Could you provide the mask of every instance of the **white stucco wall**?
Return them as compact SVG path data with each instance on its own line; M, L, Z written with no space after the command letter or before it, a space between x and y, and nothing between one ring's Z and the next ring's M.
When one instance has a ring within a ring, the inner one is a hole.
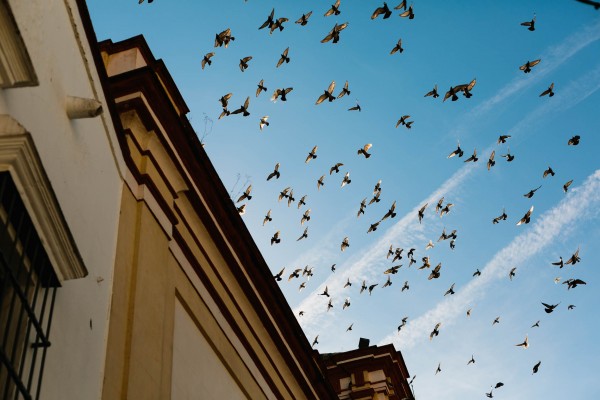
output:
M109 311L122 183L120 173L124 167L111 119L106 107L102 116L89 119L69 120L65 111L66 96L94 98L106 105L75 0L8 0L39 81L39 86L5 89L0 89L0 114L7 114L18 121L31 135L78 249L89 273L87 277L63 282L57 296L50 335L51 346L47 353L41 399L88 399L100 398L104 368Z

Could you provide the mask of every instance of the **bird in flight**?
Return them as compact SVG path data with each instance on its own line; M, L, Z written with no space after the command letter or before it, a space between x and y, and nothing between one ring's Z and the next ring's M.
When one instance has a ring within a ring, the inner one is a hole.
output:
M541 185L536 188L531 190L527 193L523 195L524 197L528 198L532 198L536 191L541 188Z
M263 227L267 222L271 222L272 220L271 214L271 210L270 208L264 218L263 223Z
M346 184L350 184L351 183L351 179L349 177L349 172L346 172L346 173L343 179L340 187L344 187Z
M237 114L242 113L243 116L248 116L251 114L248 112L249 102L249 98L248 96L244 103L237 109L233 111L231 111L231 114Z
M206 64L210 65L209 66L213 63L212 62L210 59L216 54L214 52L210 52L205 55L204 56L202 61L201 62L201 68L204 69Z
M496 224L498 223L502 220L506 220L507 219L507 215L505 211L505 209L503 209L503 213L499 216L494 218L492 222L494 223L492 224Z
M331 6L331 8L326 11L324 15L326 17L333 15L339 15L340 13L339 9L340 3L342 1L338 0Z
M262 78L258 84L257 83L256 97L258 97L261 92L264 91L265 91L266 93L267 89L264 85L264 81Z
M535 66L541 62L541 59L536 59L538 60L531 61L527 61L526 63L519 67L519 69L525 73L529 73L531 72L531 68Z
M439 97L438 90L437 92L438 88L437 84L436 84L433 89L424 95L424 97L433 96L431 97L435 98Z
M523 224L527 224L530 222L530 218L534 208L534 206L531 206L530 208L523 217L517 224L517 226Z
M524 348L522 349L527 349L529 347L528 338L526 334L525 340L521 343L515 345L515 346L520 347Z
M555 174L555 173L551 167L548 167L543 173L543 178L545 178L549 175L554 176Z
M248 56L241 59L240 60L239 67L242 72L244 72L248 67L248 63L252 58L252 56Z
M426 204L421 207L418 212L418 218L420 224L424 216L425 209L427 208L428 204L427 202Z
M563 186L563 190L566 194L567 192L569 187L573 182L573 180L570 180L564 184Z
M377 18L379 15L383 14L383 19L386 19L390 17L392 12L391 11L388 6L386 2L384 2L383 6L376 8L372 14L371 17L372 20Z
M280 58L277 63L276 65L276 69L277 68L283 64L285 61L285 63L289 63L290 62L290 58L288 55L289 51L289 47L287 47L280 56Z
M252 195L250 194L252 189L252 185L249 185L244 192L237 200L238 203L244 200L250 200L252 199Z
M280 174L279 170L280 164L281 163L277 163L274 168L273 172L270 173L267 177L267 181L268 181L274 177L279 180Z
M269 122L267 121L269 117L270 116L264 116L260 118L259 127L261 131L262 131L265 126L269 126Z
M280 281L282 280L282 276L285 270L285 267L283 267L280 272L275 275L274 274L274 278L276 281Z
M582 261L581 260L579 256L579 248L578 248L575 253L571 254L573 255L564 263L567 265L571 264L574 265L578 262Z
M545 96L548 95L549 97L553 97L554 95L554 90L553 92L554 87L554 83L551 83L549 87L540 94L539 97Z
M569 139L567 144L571 146L575 146L579 144L580 140L580 136L578 135L576 135Z
M594 7L595 10L599 10L600 8L600 2L595 1L591 0L577 0L577 1Z
M464 153L460 146L460 142L458 142L457 148L448 155L447 158L451 158L455 156L462 157Z
M401 53L405 50L402 47L402 39L399 39L396 44L390 52L390 55L394 54L397 52Z
M338 95L337 98L338 99L345 96L346 95L350 95L351 93L351 91L349 89L349 85L348 81L346 81L343 88L342 89Z
M283 102L287 101L287 99L286 95L292 91L294 87L290 87L288 88L276 89L273 94L271 98L271 101L276 102L279 97Z
M326 90L324 90L324 93L319 96L315 104L317 105L322 103L322 102L327 99L330 103L331 102L336 99L335 98L334 94L333 96L333 91L335 87L335 81L332 81Z
M533 374L537 373L541 364L541 361L537 361L539 362L537 363L533 366L532 373Z
M441 326L441 322L440 322L436 324L434 328L430 334L429 339L430 337L430 341L432 340L434 336L438 336L439 334L439 329Z
M372 155L367 151L372 147L372 144L368 143L369 144L365 144L362 148L358 149L357 153L358 155L362 155L366 158L368 158Z
M414 13L412 5L410 5L408 10L404 12L399 15L401 17L408 17L408 19L414 19Z
M528 27L529 32L530 31L534 31L535 29L535 24L536 18L535 14L531 21L529 21L523 22L519 25Z
M231 30L232 29L228 28L223 31L215 35L215 41L214 48L224 46L226 49L231 41L234 41L235 39L236 38L231 35Z
M321 40L321 43L325 43L331 41L335 44L339 41L340 36L340 32L345 29L348 25L348 22L339 25L336 23L329 33Z
M341 250L342 252L347 248L350 246L349 243L349 238L347 237L345 237L342 242L341 245Z
M302 15L295 23L301 25L301 26L305 26L308 22L309 17L312 15L312 11Z
M317 158L317 154L316 154L318 147L319 146L314 146L313 148L308 154L305 160L305 163L307 163L313 159L315 159Z

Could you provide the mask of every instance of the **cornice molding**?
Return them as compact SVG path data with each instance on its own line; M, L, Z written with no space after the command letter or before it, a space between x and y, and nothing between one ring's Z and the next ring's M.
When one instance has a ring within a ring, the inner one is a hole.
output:
M0 171L9 171L49 258L60 281L85 277L88 273L61 210L31 136L20 123L8 115L0 115Z
M32 63L9 6L5 0L0 0L0 88L6 88L24 86L35 86L39 84Z

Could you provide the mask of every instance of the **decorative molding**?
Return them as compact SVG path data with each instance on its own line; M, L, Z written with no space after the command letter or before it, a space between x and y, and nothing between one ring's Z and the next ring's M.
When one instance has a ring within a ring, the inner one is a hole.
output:
M88 272L83 262L51 186L31 137L24 127L9 115L0 115L0 171L9 171L18 189L19 193L53 266L59 281L81 278L87 276Z
M34 86L38 85L38 80L33 67L32 63L9 6L5 0L0 0L0 88L6 88L24 86Z

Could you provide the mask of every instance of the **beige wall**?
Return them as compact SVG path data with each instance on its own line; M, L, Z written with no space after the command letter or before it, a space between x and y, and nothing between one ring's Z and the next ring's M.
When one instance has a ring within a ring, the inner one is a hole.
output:
M216 353L200 328L200 323L192 317L181 302L177 300L175 310L172 376L172 388L171 399L176 400L192 400L198 398L198 394L202 393L204 398L237 400L238 399L247 399L246 395L242 392L232 374L224 365L217 352Z

